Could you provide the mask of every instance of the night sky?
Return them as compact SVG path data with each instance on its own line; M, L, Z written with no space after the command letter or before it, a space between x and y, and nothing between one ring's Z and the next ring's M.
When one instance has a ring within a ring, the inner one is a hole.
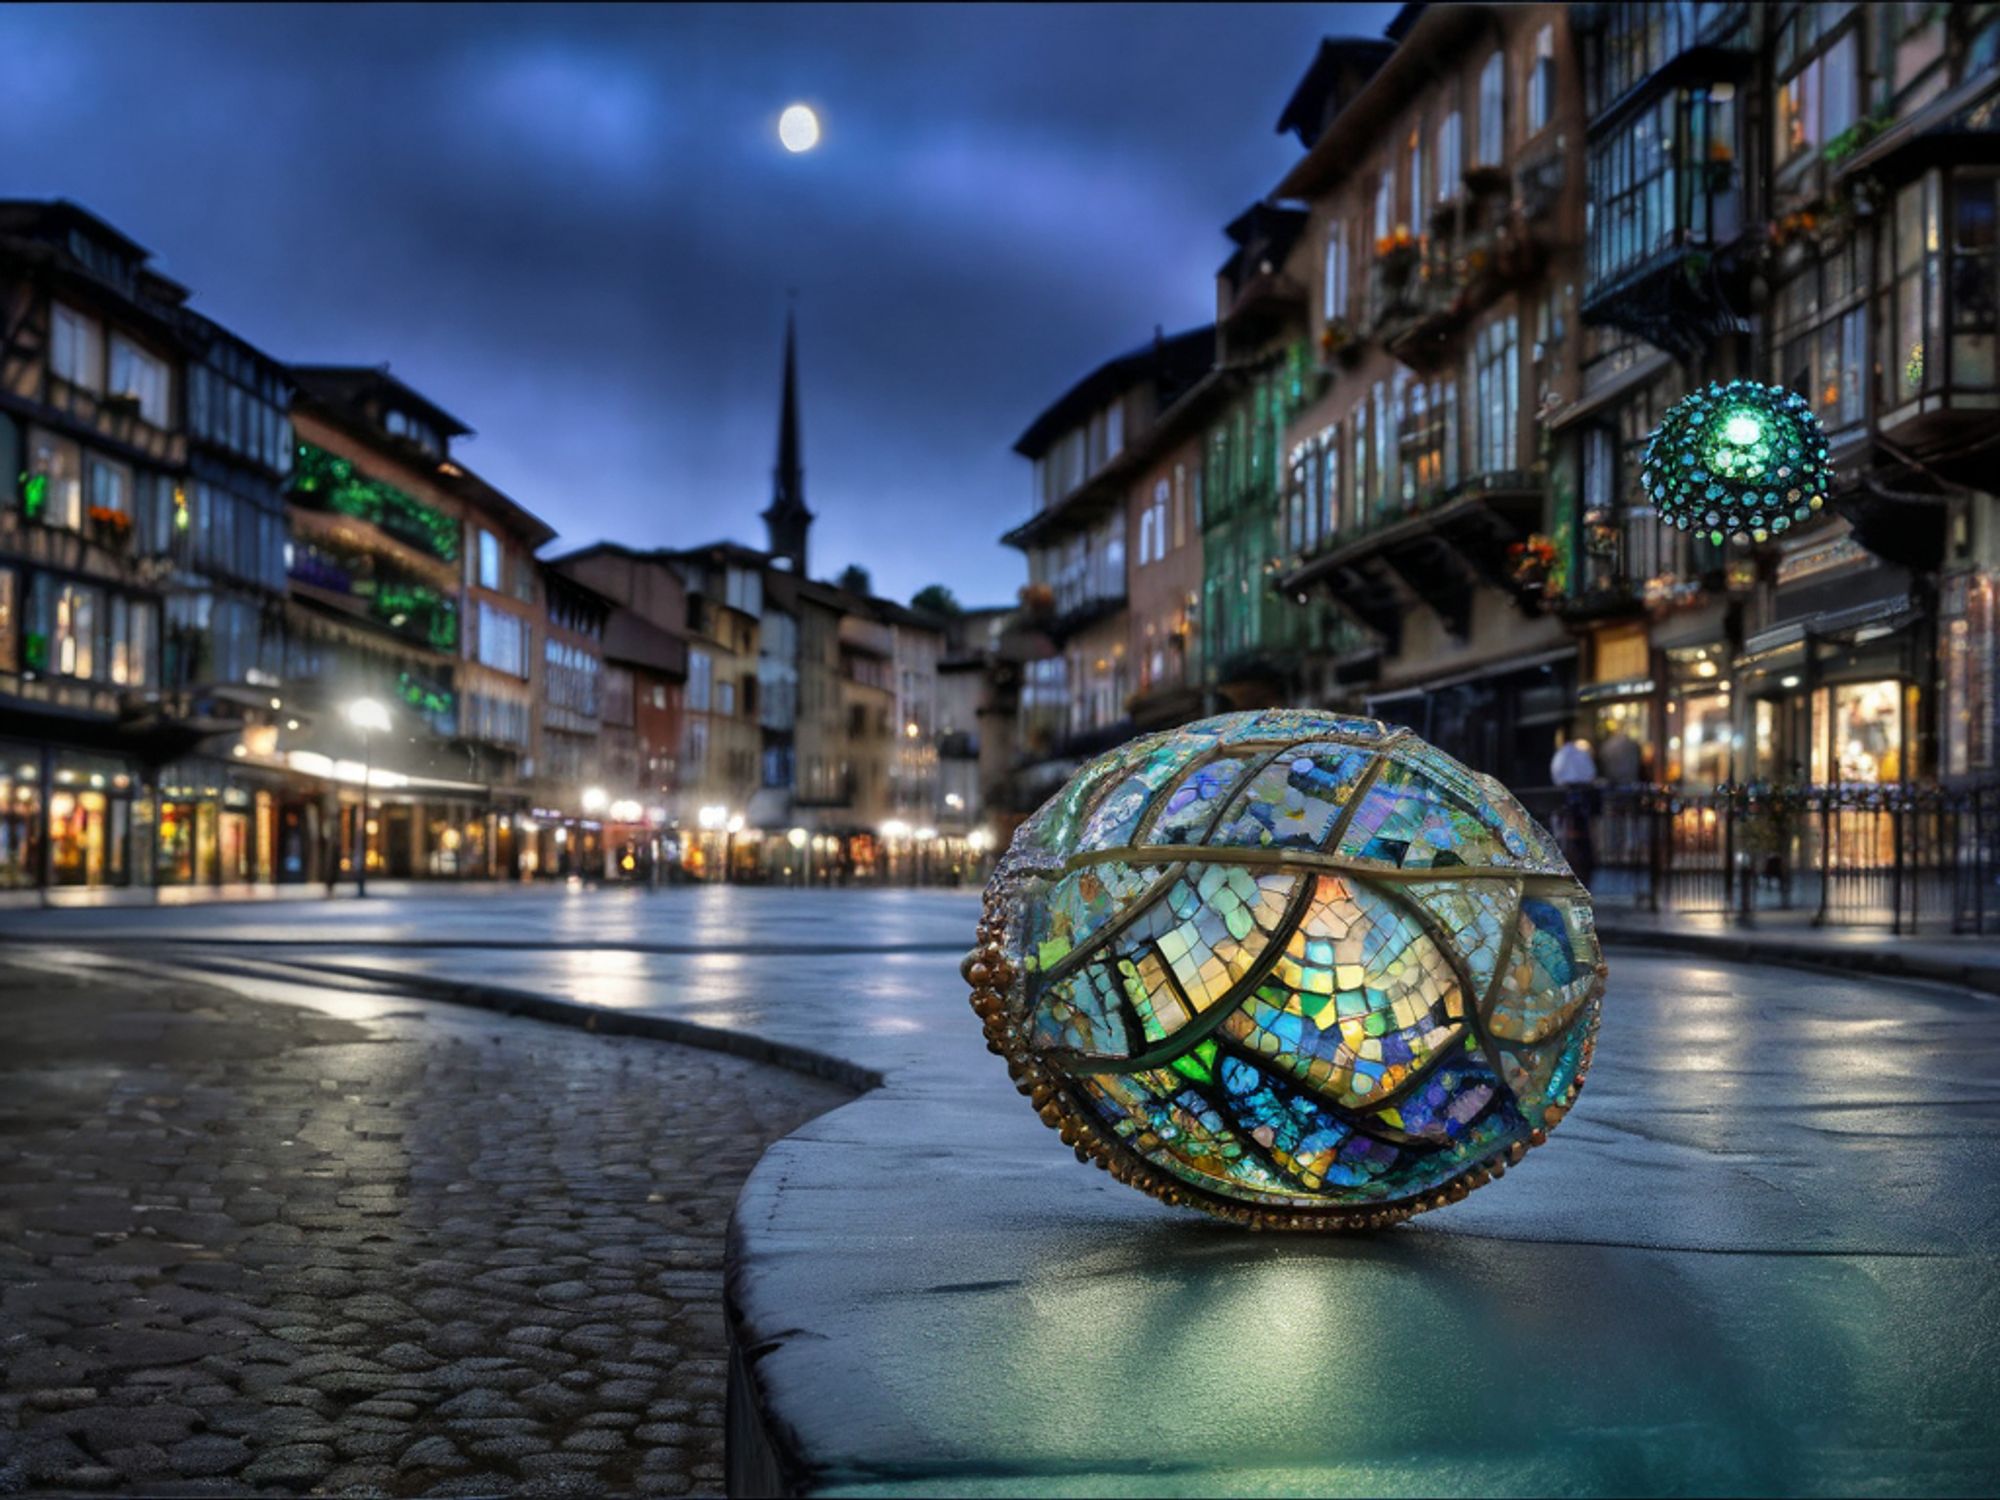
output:
M942 580L970 604L1011 601L1025 569L995 537L1029 511L1026 465L1009 446L1037 410L1102 358L1213 316L1213 272L1229 249L1220 226L1277 181L1299 149L1273 125L1323 34L1379 35L1394 5L1171 7L5 7L0 18L9 81L0 108L0 196L71 197L145 245L204 310L281 359L391 365L398 375L477 430L460 457L561 530L562 548L607 536L642 546L764 538L756 513L768 502L787 288L797 288L805 454L816 576L859 560L892 598ZM823 145L802 157L781 150L775 119L795 99L821 112Z

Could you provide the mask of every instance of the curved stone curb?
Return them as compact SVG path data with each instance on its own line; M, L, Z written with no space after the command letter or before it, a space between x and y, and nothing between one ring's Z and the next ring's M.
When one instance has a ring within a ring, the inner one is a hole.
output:
M502 986L314 961L263 958L264 968L205 957L195 946L174 949L161 961L188 971L271 979L273 967L304 981L316 974L364 981L418 997L579 1028L597 1034L639 1036L722 1052L836 1082L863 1093L882 1086L882 1075L845 1059L789 1043L664 1016L619 1011Z

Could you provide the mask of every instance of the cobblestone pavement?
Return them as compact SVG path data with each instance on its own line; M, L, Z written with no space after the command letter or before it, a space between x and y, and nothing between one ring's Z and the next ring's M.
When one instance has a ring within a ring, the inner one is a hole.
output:
M416 1002L384 1000L355 1019L193 983L95 979L0 965L0 1493L93 1490L153 1494L676 1494L720 1491L724 1377L721 1283L724 1228L741 1181L769 1142L850 1096L841 1087L729 1056Z

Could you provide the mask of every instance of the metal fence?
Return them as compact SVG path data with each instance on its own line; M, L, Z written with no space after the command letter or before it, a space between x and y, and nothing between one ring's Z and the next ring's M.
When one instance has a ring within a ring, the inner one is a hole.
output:
M1924 784L1846 785L1734 785L1700 793L1659 786L1613 787L1582 797L1542 788L1523 799L1556 836L1601 907L1652 912L1711 913L1750 923L1761 913L1792 913L1817 925L1880 925L1894 932L2000 933L2000 783L1951 786Z

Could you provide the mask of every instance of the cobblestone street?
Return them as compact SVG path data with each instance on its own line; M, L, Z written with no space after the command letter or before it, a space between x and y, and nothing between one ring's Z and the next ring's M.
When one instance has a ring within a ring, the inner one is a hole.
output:
M719 1492L725 1356L720 1297L724 1228L741 1180L771 1141L850 1096L842 1087L717 1053L411 1001L384 1001L358 1020L197 984L135 976L112 981L0 966L8 1022L0 1085L0 1493L91 1490L152 1493L554 1494Z

